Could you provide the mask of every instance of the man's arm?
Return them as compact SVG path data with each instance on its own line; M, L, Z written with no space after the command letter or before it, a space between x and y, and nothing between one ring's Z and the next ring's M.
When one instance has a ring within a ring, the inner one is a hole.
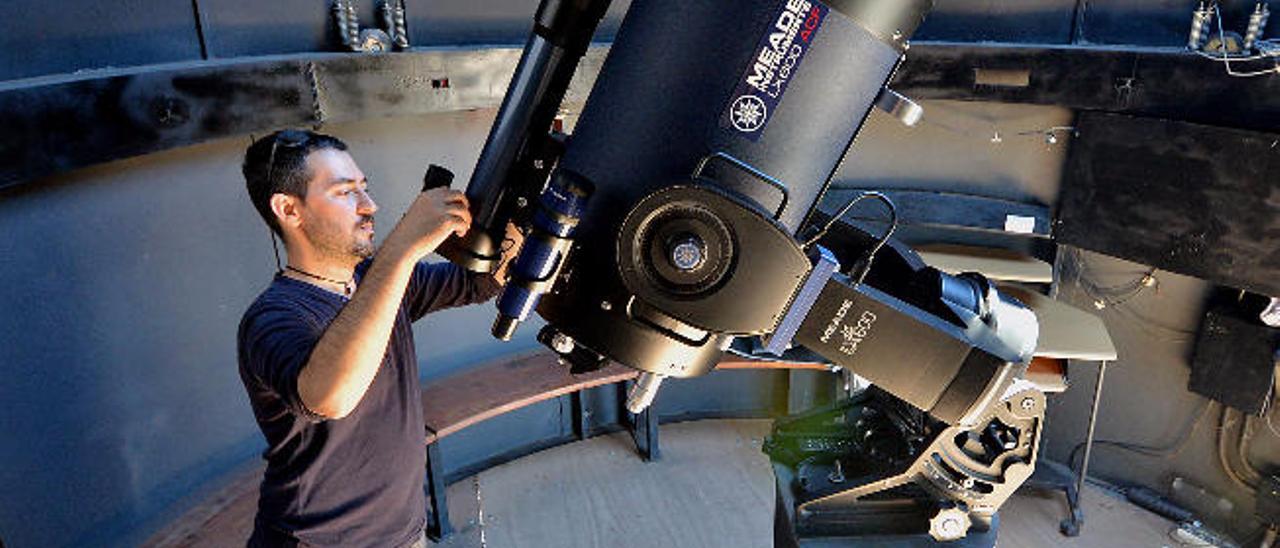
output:
M415 264L432 251L450 234L464 235L471 223L467 202L462 192L442 188L424 192L415 201L376 254L357 291L323 334L298 377L298 392L303 404L314 413L330 419L344 418L359 404L381 365L398 311Z
M523 235L513 226L508 224L504 241L501 245L502 257L498 268L494 273L486 274L470 272L454 264L443 262L432 264L420 263L409 283L405 304L412 321L417 321L426 315L439 310L489 301L500 293L507 277L507 272L523 244Z

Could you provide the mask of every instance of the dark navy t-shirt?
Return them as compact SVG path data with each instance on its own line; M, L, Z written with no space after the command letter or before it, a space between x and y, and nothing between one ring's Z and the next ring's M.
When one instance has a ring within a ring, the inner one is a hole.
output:
M421 536L425 521L424 476L425 462L424 427L411 322L434 310L485 301L501 289L491 276L470 274L449 263L416 266L399 310L380 369L357 407L343 419L326 420L307 409L298 395L297 380L314 347L348 299L308 283L278 275L249 308L241 321L238 339L239 370L254 412L268 445L263 455L267 464L250 546L363 546L396 547L409 545ZM356 269L357 280L368 270L368 260Z

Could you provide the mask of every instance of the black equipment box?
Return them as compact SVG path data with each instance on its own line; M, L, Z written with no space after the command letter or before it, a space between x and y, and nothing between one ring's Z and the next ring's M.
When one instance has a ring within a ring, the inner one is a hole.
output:
M1191 364L1192 368L1188 388L1192 391L1248 413L1257 414L1263 409L1274 382L1276 338L1276 330L1262 323L1258 314L1269 300L1263 297L1223 287L1212 299L1201 324Z

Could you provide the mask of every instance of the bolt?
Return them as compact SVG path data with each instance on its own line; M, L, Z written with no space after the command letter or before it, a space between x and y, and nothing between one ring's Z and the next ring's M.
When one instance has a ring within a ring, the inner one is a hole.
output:
M1036 404L1034 397L1025 397L1020 403L1021 409L1029 411L1035 408Z
M701 266L705 259L705 244L698 238L694 236L689 236L677 242L671 249L671 254L670 258L673 265L681 271L689 272L694 270Z
M965 478L962 482L962 486L966 489L971 489L975 486L976 482L973 478Z
M837 459L834 464L834 469L828 476L828 481L834 484L843 483L846 479L843 473L841 462Z
M523 208L527 206L528 202L527 198L523 197L518 197L516 201L516 204L518 208Z
M955 518L947 518L940 525L940 531L948 537L953 537L959 535L961 532L961 524L959 520Z
M903 38L903 34L901 30L895 30L892 35L892 39L895 41L899 41Z
M612 308L612 303L606 300L600 303L600 308L605 311L610 311Z
M551 346L558 354L568 354L573 351L575 347L575 343L573 339L563 333L557 332L551 339Z

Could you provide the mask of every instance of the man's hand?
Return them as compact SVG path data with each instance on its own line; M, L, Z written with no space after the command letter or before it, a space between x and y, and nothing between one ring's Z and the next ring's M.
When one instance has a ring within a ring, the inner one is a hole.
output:
M420 194L378 251L352 300L347 303L320 339L298 378L298 393L304 405L314 413L332 419L344 418L356 408L376 375L386 351L396 315L415 264L433 251L451 235L464 236L472 223L467 201L462 192L437 187Z
M421 193L402 218L388 238L387 243L404 251L415 262L433 252L451 235L464 236L470 228L472 220L468 202L463 192L446 188L434 188Z

